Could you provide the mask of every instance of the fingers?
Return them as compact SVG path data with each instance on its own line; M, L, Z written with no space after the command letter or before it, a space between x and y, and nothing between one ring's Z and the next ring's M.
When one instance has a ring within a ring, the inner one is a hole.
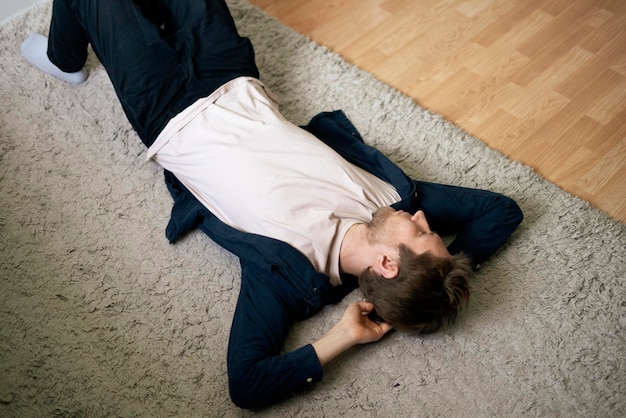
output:
M389 324L385 322L378 324L382 331L382 335L384 335L393 329L393 327Z
M369 342L378 341L390 331L392 330L392 326L387 323L377 323L367 319L369 321L373 324L370 329L373 334L371 335L369 340L364 342Z
M379 340L393 328L389 323L372 321L367 315L375 308L371 302L361 301L352 303L347 307L342 319L337 325L344 328L351 337L354 344L361 344L373 342Z
M351 304L357 306L360 311L360 312L369 313L374 309L374 307L373 303L365 301L358 301L360 302L355 302Z

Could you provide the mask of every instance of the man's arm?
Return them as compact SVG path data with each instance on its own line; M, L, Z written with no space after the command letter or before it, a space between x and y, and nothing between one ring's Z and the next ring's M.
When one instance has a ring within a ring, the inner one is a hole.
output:
M378 324L370 320L365 314L373 309L373 304L362 302L353 304L348 307L343 317L330 331L313 343L287 353L282 352L284 342L294 321L311 315L310 308L299 293L282 275L242 263L242 284L232 325L228 351L229 388L232 401L238 406L244 408L256 408L289 395L295 391L322 379L322 366L353 345L379 340L391 327L386 324Z
M419 181L415 181L418 199L414 202L415 209L423 209L432 229L441 235L456 234L456 239L447 247L451 254L462 252L469 256L475 268L497 251L504 243L522 221L523 215L515 201L501 194L488 191Z
M287 353L282 353L283 346L288 333L295 321L310 315L309 307L299 294L282 275L242 261L241 287L231 327L227 358L230 397L234 403L241 408L256 408L284 397L296 389L320 380L324 372L312 346L308 345Z

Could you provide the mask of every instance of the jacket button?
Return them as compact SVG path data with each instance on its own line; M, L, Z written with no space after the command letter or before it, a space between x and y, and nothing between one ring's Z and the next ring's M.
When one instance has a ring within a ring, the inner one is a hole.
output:
M306 379L307 384L308 383L310 383L314 380L310 377Z

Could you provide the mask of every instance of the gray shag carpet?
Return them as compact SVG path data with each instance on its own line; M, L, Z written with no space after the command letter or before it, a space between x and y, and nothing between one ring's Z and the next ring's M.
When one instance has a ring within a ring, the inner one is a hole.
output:
M324 381L261 411L244 411L233 406L228 397L225 358L229 328L239 288L238 260L196 231L174 246L163 237L171 205L158 165L145 161L145 150L121 111L105 71L92 55L88 64L90 76L84 86L70 86L40 73L21 59L18 47L31 30L46 34L51 10L49 1L38 5L0 26L0 417L147 416L329 416L402 417L425 416L475 417L538 416L620 417L626 415L625 325L626 227L536 175L529 168L508 159L332 53L288 29L241 0L229 2L241 33L252 37L263 79L282 99L282 110L294 122L303 123L320 111L342 108L369 142L379 147L415 178L501 191L517 200L527 217L505 247L474 276L471 304L451 328L426 337L394 332L378 343L354 348L326 367ZM348 302L363 298L357 289L340 305L328 307L313 319L297 324L285 346L286 351L314 340L338 320Z

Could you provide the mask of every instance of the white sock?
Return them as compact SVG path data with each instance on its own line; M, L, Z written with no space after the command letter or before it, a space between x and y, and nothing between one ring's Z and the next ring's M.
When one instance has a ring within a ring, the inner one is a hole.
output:
M72 84L82 84L87 78L87 72L83 69L77 72L68 73L61 70L49 60L47 53L48 37L35 33L31 33L21 45L21 55L32 65L44 72L55 77Z

